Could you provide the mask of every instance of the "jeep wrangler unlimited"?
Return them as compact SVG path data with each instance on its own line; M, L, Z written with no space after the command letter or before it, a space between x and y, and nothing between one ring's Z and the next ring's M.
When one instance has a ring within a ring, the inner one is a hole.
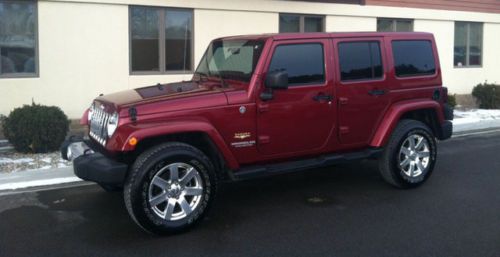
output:
M229 37L216 39L211 42L190 81L155 85L97 97L82 118L82 123L88 125L89 133L86 139L69 139L61 147L62 157L73 161L75 174L82 179L96 182L106 189L123 189L124 199L130 216L145 231L160 234L177 232L192 226L201 220L214 200L219 182L223 180L238 180L267 175L332 165L341 162L370 158L378 159L381 176L391 185L401 188L414 188L424 183L431 176L437 157L436 139L445 140L451 137L453 111L447 104L447 89L442 86L441 72L436 45L432 33L312 33L308 34L277 34Z

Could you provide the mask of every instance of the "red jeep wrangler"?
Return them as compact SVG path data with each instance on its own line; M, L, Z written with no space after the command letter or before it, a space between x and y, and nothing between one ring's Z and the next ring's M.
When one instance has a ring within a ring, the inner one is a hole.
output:
M332 165L341 162L377 157L382 177L392 185L401 188L411 188L421 185L430 177L436 161L437 151L436 139L443 140L451 137L453 111L447 104L447 89L442 86L440 65L433 35L425 33L312 33L308 34L278 34L226 37L212 41L200 62L191 81L155 85L97 97L81 120L89 126L89 140L68 140L62 147L62 157L73 161L75 174L85 180L98 182L104 189L123 188L126 207L133 220L146 231L161 234L183 230L200 221L214 199L220 180L236 180Z

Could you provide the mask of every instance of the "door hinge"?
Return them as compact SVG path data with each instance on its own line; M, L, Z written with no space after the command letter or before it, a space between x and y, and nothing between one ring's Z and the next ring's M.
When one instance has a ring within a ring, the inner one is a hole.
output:
M340 105L344 105L348 104L348 98L342 97L340 97L339 100L338 99Z
M258 137L258 140L259 144L265 144L270 143L270 137L265 135L262 135Z
M259 104L258 106L258 110L260 113L267 112L269 109L269 105L267 104Z
M340 133L341 134L348 134L349 132L349 127L347 126L341 126L339 127Z

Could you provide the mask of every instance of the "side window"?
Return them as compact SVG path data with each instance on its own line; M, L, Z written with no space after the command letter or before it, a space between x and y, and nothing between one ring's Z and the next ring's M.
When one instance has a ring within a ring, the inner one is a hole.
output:
M339 61L342 81L367 80L381 78L383 75L383 71L380 46L379 42L344 42L338 44L339 57Z
M32 77L37 75L38 71L38 53L36 45L38 40L37 29L37 1L19 1L0 1L0 78L27 77Z
M400 77L417 76L430 75L436 72L434 56L431 43L430 41L422 40L415 40L413 41L393 41L392 44L396 75L396 76Z
M317 84L325 82L324 60L323 45L319 43L307 43L305 44L300 44L280 45L276 47L269 67L269 71L284 70L288 71L288 78L289 86L294 86L308 84Z

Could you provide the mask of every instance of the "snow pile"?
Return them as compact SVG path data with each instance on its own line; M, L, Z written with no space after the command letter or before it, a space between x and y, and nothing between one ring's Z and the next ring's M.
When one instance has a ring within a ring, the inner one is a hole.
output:
M31 163L35 160L34 159L30 158L23 158L15 159L3 157L0 157L0 164L18 164L27 163Z
M0 173L8 173L21 171L34 170L46 170L50 169L67 167L71 165L71 162L66 161L61 158L61 154L59 152L55 152L42 154L29 154L17 153L13 151L8 151L4 152L0 152Z
M454 110L453 131L456 132L460 132L472 130L478 130L492 128L500 128L500 110L471 109L471 110L462 111L462 110Z

